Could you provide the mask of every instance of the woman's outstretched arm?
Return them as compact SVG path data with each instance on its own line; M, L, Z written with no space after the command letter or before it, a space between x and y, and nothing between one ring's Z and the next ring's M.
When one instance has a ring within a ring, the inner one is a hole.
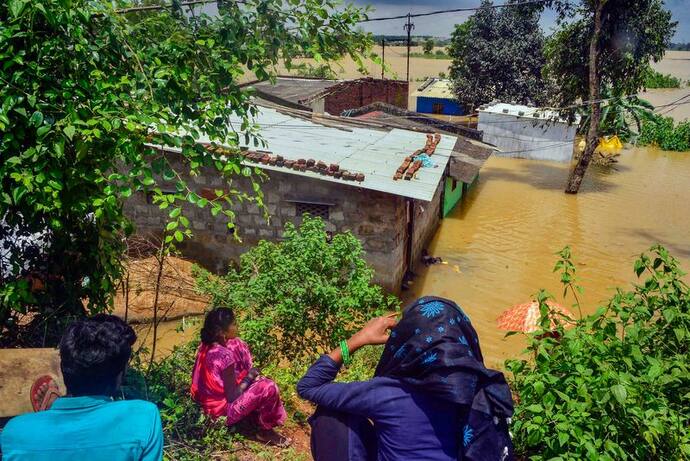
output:
M374 381L343 383L333 383L342 364L342 356L340 348L335 348L330 354L322 356L310 368L297 385L298 394L303 398L317 404L333 409L369 417L373 417L378 399L376 393L377 387ZM366 345L381 344L386 343L388 336L388 330L397 323L392 316L382 317L371 320L366 326L347 341L351 353Z

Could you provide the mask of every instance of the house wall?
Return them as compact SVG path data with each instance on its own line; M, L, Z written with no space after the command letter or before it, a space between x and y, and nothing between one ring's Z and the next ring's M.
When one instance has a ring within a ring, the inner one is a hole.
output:
M414 202L414 228L412 246L412 265L411 270L414 271L420 267L422 250L426 248L436 231L440 219L441 193L443 187L443 182L440 182L435 193L434 197L431 202L423 202L416 200Z
M465 111L458 101L452 99L424 97L418 96L416 99L416 112L423 113L434 114L433 105L437 103L443 104L443 108L442 115L464 115Z
M483 141L494 145L501 150L494 155L500 156L555 161L564 163L572 161L577 125L543 119L522 117L514 115L480 111L479 113L478 130L483 131Z
M366 78L351 81L343 82L328 90L328 94L324 98L324 111L333 115L339 115L346 110L359 108L377 102L382 102L393 105L407 110L408 104L408 97L409 83L405 81L374 79L372 78Z
M446 217L455 207L457 203L461 200L463 193L463 182L447 176L444 181L443 208L443 217Z
M236 223L242 242L235 241L221 215L212 218L209 208L203 209L186 203L183 210L190 221L195 236L179 245L183 254L212 271L223 272L231 260L238 260L240 255L261 239L278 240L282 237L284 224L289 221L298 224L302 217L296 215L296 204L292 201L304 201L331 204L326 230L337 232L351 231L362 243L366 253L365 258L375 271L375 281L392 293L398 293L404 273L405 202L403 198L389 194L267 170L269 179L262 185L267 210L271 216L270 223L265 220L260 209L252 203L237 204L234 208L236 215ZM148 203L144 194L140 193L132 197L126 202L125 211L135 224L136 232L142 234L159 234L167 221L168 210L159 210L157 206ZM214 189L223 187L222 181L214 170L206 170L190 180L190 185L199 195L214 198ZM232 185L239 190L252 191L248 181L239 178Z

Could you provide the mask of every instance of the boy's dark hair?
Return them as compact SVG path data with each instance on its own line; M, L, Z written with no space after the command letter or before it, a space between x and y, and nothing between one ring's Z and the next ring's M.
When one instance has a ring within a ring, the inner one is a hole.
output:
M62 337L60 344L61 369L68 394L73 396L94 395L114 395L117 391L119 374L123 373L130 358L136 335L133 329L121 319L113 315L99 314L90 318L76 321L69 325Z
M201 333L201 342L207 345L222 341L222 333L227 330L229 326L235 322L235 317L232 309L225 307L216 307L206 315Z

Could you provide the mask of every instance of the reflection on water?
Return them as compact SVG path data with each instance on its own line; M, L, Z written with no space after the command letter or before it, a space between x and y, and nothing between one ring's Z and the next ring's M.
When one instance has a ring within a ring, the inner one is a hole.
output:
M573 299L563 300L558 275L552 273L557 251L567 245L572 247L585 294L581 298L584 312L590 312L611 295L615 286L628 286L634 279L632 268L635 257L656 242L662 243L689 269L690 255L690 153L670 153L641 149L625 150L615 170L591 167L578 196L567 195L562 192L568 173L567 165L513 159L491 158L482 171L480 181L456 210L444 220L430 247L430 253L446 260L450 264L434 266L420 273L412 288L411 296L433 294L454 299L467 311L479 333L487 363L494 366L519 353L525 344L519 336L504 339L504 333L495 328L495 318L510 305L528 301L539 288L547 288L563 305L570 306Z

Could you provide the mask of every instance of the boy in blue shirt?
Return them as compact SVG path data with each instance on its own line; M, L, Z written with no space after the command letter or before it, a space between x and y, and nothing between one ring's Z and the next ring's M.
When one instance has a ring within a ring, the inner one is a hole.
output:
M140 400L112 401L122 381L136 336L132 328L116 316L100 314L91 318L74 322L66 330L60 342L61 368L68 396L58 398L48 410L21 415L10 420L0 435L2 457L4 461L62 460L159 461L163 455L163 436L159 411L154 404Z

